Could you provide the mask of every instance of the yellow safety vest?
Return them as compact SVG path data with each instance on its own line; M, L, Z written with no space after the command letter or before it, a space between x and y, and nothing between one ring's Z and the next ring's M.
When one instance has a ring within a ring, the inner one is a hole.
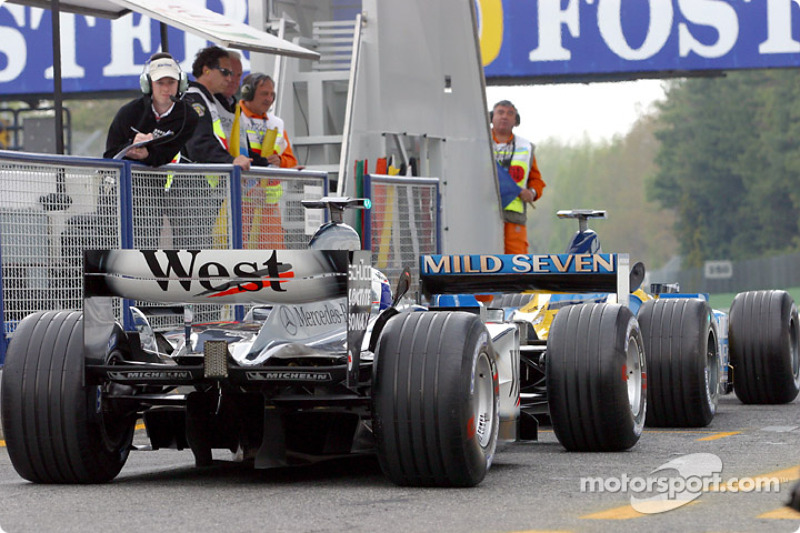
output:
M274 153L281 154L286 148L286 143L283 133L283 120L268 113L267 118L248 117L245 113L238 114L240 137L240 143L262 157L266 157ZM279 180L263 180L259 185L264 195L264 201L269 204L277 204L282 196L282 186ZM272 150L263 148L268 145Z
M495 142L494 147L495 159L500 162L509 161L509 170L515 167L521 168L522 173L516 172L511 172L511 176L523 176L519 179L513 179L521 190L526 188L528 178L530 171L530 163L532 159L535 147L532 143L521 137L514 135L512 143L499 144ZM505 210L521 213L525 212L525 206L521 199L517 196L509 205L505 207Z
M203 100L211 116L213 133L224 149L228 152L228 140L222 125L218 108L216 102L211 102L199 88L193 86L188 89L186 93L192 93L199 94ZM206 180L213 189L219 185L219 178L214 175L206 175Z

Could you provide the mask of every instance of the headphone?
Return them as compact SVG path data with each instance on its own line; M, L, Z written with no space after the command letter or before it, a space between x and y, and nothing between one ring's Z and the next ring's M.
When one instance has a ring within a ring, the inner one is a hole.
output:
M244 79L240 89L241 93L241 100L250 102L254 99L257 86L266 79L272 81L271 77L265 74L257 73L252 73L247 75Z
M489 111L489 117L490 123L493 119L493 111L496 107L500 106L509 107L513 108L515 112L515 126L519 126L521 121L520 115L517 109L514 104L507 100L503 100L496 103L493 107L491 111Z
M153 55L146 63L139 79L141 92L145 95L148 96L152 95L152 83L149 72L151 63L156 60L163 59L171 59L180 73L180 78L178 81L178 91L176 96L179 97L188 90L188 83L189 83L187 74L183 72L176 60L169 54L164 52L160 52Z

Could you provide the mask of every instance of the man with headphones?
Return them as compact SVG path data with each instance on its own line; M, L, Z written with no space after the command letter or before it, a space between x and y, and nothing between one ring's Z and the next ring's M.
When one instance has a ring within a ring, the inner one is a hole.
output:
M231 153L239 153L250 157L254 165L293 168L297 165L282 119L270 112L276 96L273 79L264 73L252 73L244 78L241 88L241 97L235 111L231 137ZM284 248L283 236L284 232L280 207L280 202L283 192L281 181L274 179L262 179L245 186L242 207L244 248Z
M498 169L498 175L501 180L509 178L519 190L515 198L513 194L517 190L512 188L511 200L503 206L504 228L504 254L527 254L529 245L527 237L526 216L527 204L532 204L542 196L545 185L538 167L534 153L535 147L531 142L513 133L513 127L520 125L520 116L515 106L507 99L495 104L489 116L492 128L493 150Z
M180 101L179 96L187 90L188 78L173 58L167 53L156 53L147 62L140 77L141 96L120 108L109 129L104 156L108 158L121 157L154 166L160 166L176 159L184 145L193 134L198 123L198 117L191 108ZM167 191L172 184L170 178L141 176L133 182L134 202L134 246L145 249L159 248L163 215L168 215L172 226L173 220L168 211L169 195ZM131 147L143 142L147 143L137 147Z
M105 158L112 158L124 152L124 158L138 161L153 166L159 166L171 162L194 132L199 119L187 106L177 105L180 95L187 90L188 80L186 74L182 72L177 62L169 54L161 52L153 55L147 63L140 77L140 85L143 95L120 108L110 126L106 142ZM150 141L145 145L125 150L126 148L145 141Z
M240 153L247 153L253 160L253 164L260 166L272 166L284 168L293 168L298 164L285 130L283 120L269 111L274 103L276 95L272 78L263 73L251 73L244 78L241 89L241 97L234 121L238 126ZM269 146L265 145L266 140L270 142Z

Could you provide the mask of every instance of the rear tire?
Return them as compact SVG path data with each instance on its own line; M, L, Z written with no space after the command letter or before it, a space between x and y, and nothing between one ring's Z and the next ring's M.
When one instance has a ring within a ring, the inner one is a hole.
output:
M401 314L390 319L380 337L374 367L372 393L372 416L378 459L384 474L397 485L464 487L478 485L490 467L496 448L499 423L499 387L495 357L486 328L476 315L462 312L414 312Z
M646 410L646 365L641 334L637 320L628 308L614 304L583 304L566 307L558 312L553 322L547 344L546 377L550 414L554 431L560 443L570 451L618 451L628 449L638 442L643 428Z
M730 359L733 370L734 391L739 399L745 404L781 404L793 401L800 390L800 324L797 307L789 294L784 291L753 291L738 294L731 305L729 339Z
M647 386L648 408L646 422L648 426L669 427L705 427L712 421L716 411L719 396L720 358L716 335L713 328L711 310L705 301L691 299L662 299L645 301L639 312L638 319L642 332L647 364Z
M493 300L490 305L491 307L504 308L510 307L515 308L521 308L528 304L533 298L536 295L532 293L503 293Z
M101 483L110 481L118 474L127 459L133 435L135 418L116 419L103 414L99 406L100 388L84 386L83 325L82 313L69 311L37 312L25 318L15 332L7 352L2 378L2 426L10 459L15 469L24 478L35 483Z

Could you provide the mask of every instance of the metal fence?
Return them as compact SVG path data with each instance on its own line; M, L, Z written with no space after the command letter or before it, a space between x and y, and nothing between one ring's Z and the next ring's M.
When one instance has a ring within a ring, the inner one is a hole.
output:
M80 309L82 305L82 257L84 249L257 248L302 249L324 218L324 212L303 210L302 199L319 199L329 192L326 173L285 169L256 169L246 172L228 165L171 165L153 168L129 162L0 151L0 260L2 264L0 312L4 334L0 338L0 364L4 360L7 343L20 320L29 314L41 310ZM373 206L363 223L365 245L372 248L374 264L389 276L393 283L406 265L416 273L419 254L439 252L439 191L437 178L367 177L365 195L371 198ZM195 321L214 321L243 316L243 307L194 306ZM170 327L175 318L155 319L155 327ZM118 319L125 315L117 304Z
M714 294L723 293L736 293L752 290L775 289L785 289L800 287L800 254L788 254L784 255L733 262L731 276L723 279L709 279L705 277L705 268L684 269L677 272L677 278L682 290L697 292L705 292Z
M57 158L48 156L30 157L17 153L3 153L0 159L0 256L2 260L2 305L4 338L11 333L22 318L34 311L77 308L81 305L81 268L83 248L119 248L122 244L119 222L119 191L124 164L101 161Z
M439 254L439 215L440 211L439 192L439 180L435 178L390 176L373 174L364 177L364 192L372 201L372 207L370 211L370 224L365 226L365 240L371 244L373 266L385 274L393 285L405 267L410 267L413 282L419 279L419 264L418 259L421 254ZM411 291L417 288L415 283Z

